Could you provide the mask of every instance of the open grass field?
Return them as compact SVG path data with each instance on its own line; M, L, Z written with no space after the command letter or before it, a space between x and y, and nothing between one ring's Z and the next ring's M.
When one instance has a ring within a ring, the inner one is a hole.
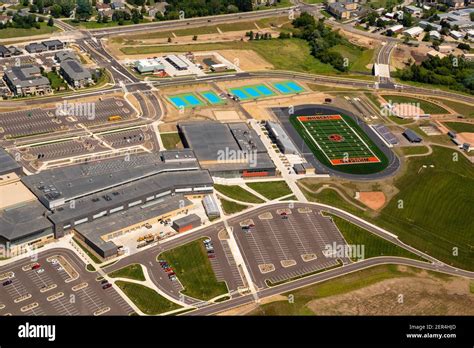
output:
M288 185L285 181L273 181L271 182L259 182L247 183L247 187L248 186L268 199L272 200L291 194L292 192Z
M448 114L449 112L445 109L440 106L430 102L422 99L404 96L394 95L381 95L387 102L391 101L392 103L405 104L405 103L414 105L415 104L419 106L425 113L432 114Z
M428 147L424 146L408 146L406 147L399 147L400 152L404 155L416 155L428 153L429 151Z
M364 255L355 255L356 257L350 258L355 261L381 256L396 256L409 258L423 261L423 259L412 253L375 235L360 227L344 219L334 215L330 215L337 227L342 234L349 245L355 245L364 246Z
M128 282L124 281L116 281L115 283L143 313L150 315L155 315L178 309L182 307L170 301L156 292L156 291L146 286L138 284Z
M197 299L205 300L209 300L220 295L228 293L227 285L223 282L217 281L203 243L204 238L202 238L168 251L164 252L158 256L158 259L163 259L167 261L174 270L184 289L182 293Z
M474 132L474 123L451 122L445 122L444 124L450 129L456 132L460 132L458 133L465 132Z
M82 22L78 22L80 23L70 20L65 20L64 22L73 26L74 26L85 29L95 29L108 28L112 27L119 26L118 22L110 21L106 23L98 23L94 20L92 21ZM134 25L134 23L130 20L128 20L123 22L122 26ZM142 23L146 23L150 21L146 20L143 20L139 22Z
M224 199L220 199L221 204L223 209L226 214L232 214L237 213L246 209L249 206L244 205L231 201Z
M181 141L181 139L178 132L174 132L176 133L160 133L161 138L164 146L167 150L179 148L183 148Z
M329 49L329 51L335 52L339 52L342 56L348 60L349 68L349 72L360 73L371 73L371 69L366 66L373 62L374 49L363 49L351 44L339 44Z
M38 35L50 34L58 30L58 28L53 26L53 27L48 26L46 22L42 22L39 29L33 28L29 29L17 28L6 28L0 30L0 39L7 39L17 37L24 37Z
M463 155L452 149L432 145L433 153L428 156L414 157L407 159L407 167L405 173L395 181L395 185L400 191L375 217L371 216L342 199L337 192L327 189L316 195L305 191L305 195L311 200L335 206L361 217L397 235L404 242L448 264L465 269L474 270L474 220L470 217L474 215L474 167Z
M441 99L433 98L433 99L442 103L453 110L461 115L462 115L467 118L474 118L474 105L471 105L459 102L453 101L446 99Z
M126 278L141 281L145 281L145 277L142 270L141 265L137 264L132 264L110 273L109 276L113 278Z
M239 41L203 44L160 46L124 47L120 50L126 54L145 54L175 52L202 51L208 51L230 49L234 49L253 50L274 66L275 69L314 73L319 73L336 74L336 70L331 65L322 63L310 55L310 48L306 41L299 39L286 39L284 40L275 39L271 40L256 40L244 42Z
M387 166L388 162L386 157L356 123L353 119L345 115L309 115L307 116L296 116L289 118L292 124L320 162L332 169L343 172L363 174L379 172Z
M217 191L228 197L242 202L255 203L263 203L263 200L241 187L236 185L227 185L215 184L214 187Z

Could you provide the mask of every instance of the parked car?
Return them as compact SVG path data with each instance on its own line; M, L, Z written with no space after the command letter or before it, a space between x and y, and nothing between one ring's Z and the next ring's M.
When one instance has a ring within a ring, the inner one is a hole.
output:
M177 279L175 275L171 275L170 277L169 275L169 279L172 281L175 281Z
M113 285L110 283L106 283L108 284L104 284L102 287L103 289L107 289L111 287Z
M208 254L208 258L215 258L215 254Z
M108 284L108 280L105 279L101 281L102 286L104 284Z
M37 273L40 274L44 272L44 270L45 269L41 268L37 270Z
M33 270L35 270L41 267L42 266L38 263L34 264L31 268Z
M4 283L3 281L3 286L8 286L6 285L12 284L12 280L10 279L6 280Z
M216 252L213 250L207 250L208 255L209 254L212 254Z
M170 278L176 275L175 274L174 272L170 273L168 275L169 279Z

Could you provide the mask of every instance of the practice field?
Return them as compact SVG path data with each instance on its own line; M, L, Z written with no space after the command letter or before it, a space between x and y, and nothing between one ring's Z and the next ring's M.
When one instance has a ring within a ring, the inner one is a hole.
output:
M214 91L203 91L205 92L200 92L200 94L208 103L212 105L223 104L224 102L224 100L217 95Z
M273 86L279 93L284 94L293 94L303 92L305 91L303 87L293 81L285 81L283 82L277 82L272 84Z
M258 84L256 85L252 85L234 88L229 89L230 93L236 96L241 100L257 99L260 98L274 96L277 94L264 84Z
M354 120L347 116L340 114L331 114L329 115L308 115L294 116L290 117L290 121L298 132L306 144L320 162L333 169L349 173L360 174L374 173L380 171L386 167L388 162L386 157L382 152L361 129Z
M177 109L186 108L190 108L194 107L203 106L205 105L203 101L198 98L194 93L183 93L185 94L181 94L170 96L168 97L170 101Z

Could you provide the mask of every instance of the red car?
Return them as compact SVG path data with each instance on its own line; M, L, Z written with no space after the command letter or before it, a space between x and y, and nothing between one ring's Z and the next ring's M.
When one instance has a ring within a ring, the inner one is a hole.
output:
M103 289L107 289L111 287L113 285L110 283L108 283L102 286Z
M39 269L41 266L39 263L34 264L31 268L33 270Z
M172 272L168 274L168 277L171 278L175 276L175 274L176 273Z
M215 258L215 254L208 254L208 258Z

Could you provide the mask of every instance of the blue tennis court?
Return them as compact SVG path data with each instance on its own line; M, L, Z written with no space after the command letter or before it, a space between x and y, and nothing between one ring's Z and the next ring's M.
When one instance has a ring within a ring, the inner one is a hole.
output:
M273 96L277 94L264 84L259 84L257 85L252 85L239 87L235 88L232 88L228 91L242 100L255 99L259 98Z
M273 87L279 92L283 94L290 94L299 93L304 91L304 88L295 82L293 81L286 81L282 82L279 82L273 83Z
M209 104L213 105L220 104L224 103L224 100L219 97L214 91L203 91L205 92L200 92L200 94Z
M191 93L183 93L185 94L181 94L168 97L170 101L175 107L179 109L184 108L189 108L206 105L205 104L205 103L196 96L195 94Z

